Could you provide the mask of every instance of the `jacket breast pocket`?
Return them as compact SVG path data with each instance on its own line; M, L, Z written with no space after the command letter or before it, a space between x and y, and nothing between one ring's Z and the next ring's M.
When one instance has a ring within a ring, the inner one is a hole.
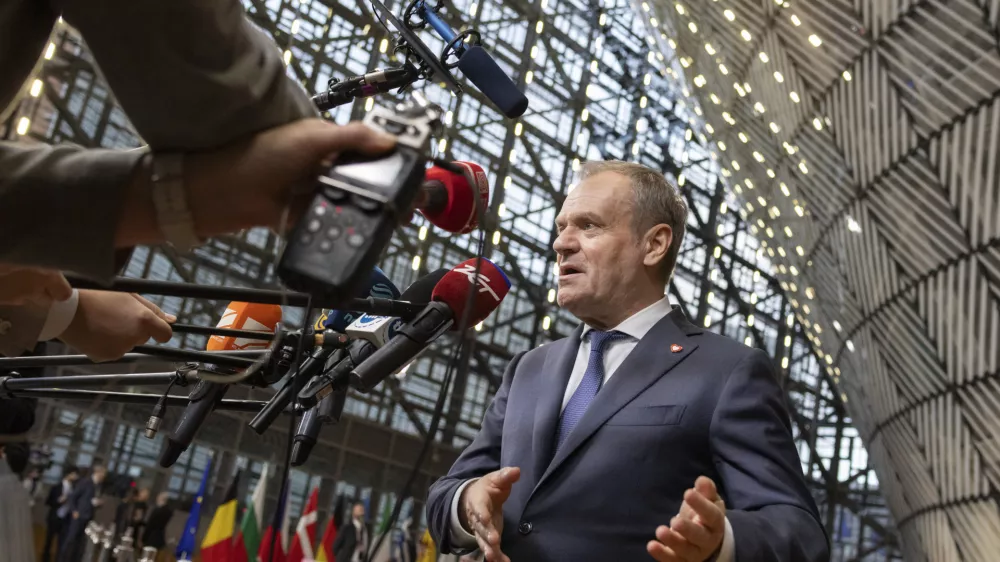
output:
M652 406L626 407L613 416L607 421L605 425L630 426L641 426L674 425L679 424L685 409L685 405L657 405Z

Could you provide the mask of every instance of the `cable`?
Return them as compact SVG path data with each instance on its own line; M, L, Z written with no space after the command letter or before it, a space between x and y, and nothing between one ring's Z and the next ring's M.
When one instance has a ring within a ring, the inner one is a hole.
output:
M442 382L429 428L417 458L406 481L398 494L388 523L376 542L370 545L366 559L370 560L373 555L377 553L387 535L391 533L396 524L402 508L402 504L416 480L434 441L443 413L445 401L450 392L456 366L460 358L467 339L466 335L472 308L472 304L475 297L475 291L469 291L462 317L458 325L459 343L452 356ZM485 230L480 229L480 236L478 244L475 277L478 278L485 248ZM477 210L482 218L485 214L481 200L477 199Z

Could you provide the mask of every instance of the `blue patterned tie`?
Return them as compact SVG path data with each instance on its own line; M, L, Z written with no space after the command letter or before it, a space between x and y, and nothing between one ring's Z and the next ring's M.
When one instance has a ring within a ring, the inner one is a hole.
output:
M556 451L561 447L584 414L603 384L604 376L603 355L605 346L609 341L629 338L627 334L615 331L608 332L593 330L590 333L590 355L586 370L580 383L567 404L560 418Z

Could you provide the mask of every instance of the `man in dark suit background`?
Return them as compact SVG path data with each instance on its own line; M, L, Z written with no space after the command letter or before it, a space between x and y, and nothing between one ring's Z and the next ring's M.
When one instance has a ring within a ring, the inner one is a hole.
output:
M559 261L558 303L584 323L569 337L517 355L509 365L476 439L460 456L448 474L432 486L427 503L430 529L442 552L465 552L479 547L490 561L542 562L571 560L693 562L712 560L821 562L829 559L828 541L803 477L782 393L766 353L694 326L664 296L678 256L688 215L682 196L660 173L638 165L620 162L592 162L584 165L580 182L567 197L556 222L558 236L553 245Z
M97 508L103 505L103 499L99 497L101 485L106 477L107 470L103 465L96 464L92 467L90 476L77 483L69 501L71 514L61 552L59 558L59 562L80 562L83 554L85 537L84 531L87 525L94 517Z
M63 477L61 481L50 488L46 501L48 509L46 521L47 528L42 557L42 562L51 562L51 546L54 538L56 542L56 558L58 559L62 544L63 530L71 515L69 501L76 482L79 476L79 470L74 466L66 466L63 471Z
M365 505L360 502L355 502L352 507L352 517L349 525L339 531L333 545L334 559L340 562L367 562L367 550L369 546L369 532L365 523Z

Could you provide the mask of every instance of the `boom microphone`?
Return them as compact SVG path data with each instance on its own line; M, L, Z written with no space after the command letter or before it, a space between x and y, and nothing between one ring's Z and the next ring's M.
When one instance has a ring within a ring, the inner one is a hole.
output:
M223 398L230 384L200 381L189 395L189 403L172 433L167 439L158 461L162 467L171 467L190 445L197 432L213 409ZM231 302L216 327L275 332L282 318L281 306L244 302ZM254 349L266 349L270 343L266 340L238 338L229 336L212 336L207 343L208 351L220 351Z
M476 272L477 257L467 261L445 274L433 289L432 300L417 318L400 328L398 334L363 363L351 370L351 385L361 392L368 392L387 377L399 370L412 360L446 330L453 329L468 311L468 324L473 325L483 320L498 307L510 289L510 282L506 276L495 264L484 258L480 261L478 276ZM471 308L466 311L466 306L471 300Z
M446 231L461 234L469 233L479 225L479 208L484 210L488 207L489 193L489 181L483 168L476 163L456 161L452 164L463 169L463 174L458 174L434 165L426 171L425 180L418 195L417 208L432 224Z
M375 317L364 315L346 329L346 333L356 338L337 364L326 373L315 378L299 393L299 400L303 405L311 406L301 421L293 442L291 461L292 466L301 466L307 459L317 441L322 423L336 423L339 419L346 401L348 376L352 368L364 361L395 334L391 326L401 323L396 317ZM400 297L406 300L421 302L430 300L435 286L449 270L441 269L419 279L409 286Z
M413 0L407 11L423 18L437 33L443 40L446 46L444 58L452 51L458 56L458 67L467 78L506 116L513 119L522 116L528 106L528 100L524 93L520 91L510 78L499 66L496 61L478 42L479 34L475 32L463 32L460 36L432 9L427 6L426 0Z

